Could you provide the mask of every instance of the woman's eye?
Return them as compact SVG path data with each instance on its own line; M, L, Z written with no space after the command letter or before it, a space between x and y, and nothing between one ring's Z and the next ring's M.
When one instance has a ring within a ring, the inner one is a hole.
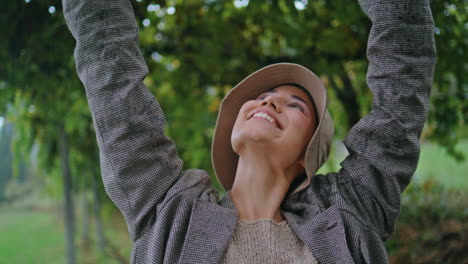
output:
M299 104L295 103L291 104L290 103L290 107L296 108L303 112L304 112L304 108Z

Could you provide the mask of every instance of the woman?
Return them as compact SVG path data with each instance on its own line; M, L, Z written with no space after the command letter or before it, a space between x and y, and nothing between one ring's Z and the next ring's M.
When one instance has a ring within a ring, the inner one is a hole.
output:
M350 153L339 172L325 175L313 175L327 157L333 127L326 108L324 87L312 72L296 64L275 64L260 70L245 79L226 96L220 109L213 144L213 164L218 177L229 192L220 201L205 171L196 170L182 171L182 162L177 155L174 143L164 136L164 116L158 103L142 83L148 71L138 47L138 30L129 0L64 0L64 13L68 25L77 42L75 53L78 74L85 87L96 130L100 153L102 174L107 193L124 214L133 243L131 263L389 263L384 242L392 233L400 208L400 196L415 170L419 154L418 139L427 114L435 57L432 19L428 0L359 0L361 7L373 23L368 44L368 85L374 94L372 111L352 128L344 142Z

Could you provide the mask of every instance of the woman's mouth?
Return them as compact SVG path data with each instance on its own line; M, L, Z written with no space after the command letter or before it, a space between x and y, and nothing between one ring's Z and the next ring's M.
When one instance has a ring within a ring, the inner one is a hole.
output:
M260 111L256 112L248 119L253 118L263 119L265 120L269 122L269 123L277 128L279 128L279 126L276 120L269 114L263 111Z

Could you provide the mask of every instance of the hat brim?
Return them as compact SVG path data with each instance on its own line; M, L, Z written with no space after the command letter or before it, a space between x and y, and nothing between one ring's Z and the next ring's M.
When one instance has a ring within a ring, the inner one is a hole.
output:
M306 68L300 65L291 63L277 63L265 67L251 74L234 87L224 98L221 103L215 128L213 139L211 157L214 170L225 190L231 189L234 182L238 161L238 156L232 148L231 141L231 136L233 127L240 109L245 102L255 99L262 93L274 87L284 84L294 83L303 87L308 91L314 102L319 120L318 127L312 138L316 138L326 112L327 98L325 87L319 78L312 72ZM308 149L314 144L312 139L309 144ZM306 151L306 155L312 154ZM306 168L308 175L310 171Z

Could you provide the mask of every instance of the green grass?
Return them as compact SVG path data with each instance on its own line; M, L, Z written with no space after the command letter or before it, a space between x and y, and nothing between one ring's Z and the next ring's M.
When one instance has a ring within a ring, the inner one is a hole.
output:
M56 212L51 210L39 210L23 209L16 207L8 207L2 206L0 209L0 263L19 264L61 264L66 263L66 255L64 225L60 215ZM129 261L131 246L131 242L122 217L118 212L114 212L112 216L105 219L105 237L112 243L113 247L117 249L122 260ZM120 262L106 254L100 254L96 248L93 241L86 247L80 238L81 230L81 217L79 214L77 220L76 241L75 239L76 247L77 263L115 264ZM91 231L94 232L94 224L91 220ZM91 238L95 237L91 232Z
M460 162L455 161L454 159L448 156L445 150L438 146L432 144L426 143L422 147L419 165L414 177L414 181L419 182L423 182L426 180L431 180L443 184L445 187L453 189L468 189L468 139L459 143L458 149L463 152L467 160Z
M429 143L422 144L420 157L418 167L413 178L413 182L420 183L429 180L442 184L446 188L458 190L468 189L468 139L460 142L457 149L464 153L466 160L458 163L454 158L450 157L442 147ZM339 163L346 157L346 153L339 152L333 147L330 158L318 172L323 174L325 173L337 171L340 167ZM334 143L335 148L339 143Z
M0 263L25 263L23 264L35 263L39 264L44 263L52 264L57 263L65 263L64 250L64 237L62 231L58 226L60 223L55 219L55 215L50 212L44 211L26 211L15 209L10 209L2 208L0 212Z

